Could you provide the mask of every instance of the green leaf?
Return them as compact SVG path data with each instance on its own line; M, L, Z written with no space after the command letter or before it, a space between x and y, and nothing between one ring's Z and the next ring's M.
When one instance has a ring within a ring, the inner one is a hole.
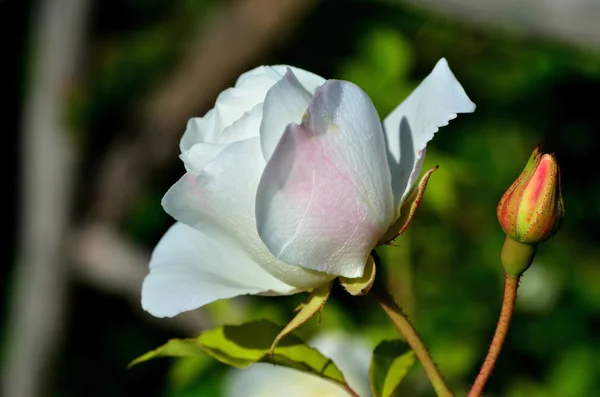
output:
M291 368L335 382L348 390L351 390L342 373L334 363L315 349L308 346L297 336L289 334L282 338L271 354L271 343L280 332L281 328L275 324L265 320L260 320L236 326L227 325L206 331L198 337L197 342L206 352L218 360L226 364L242 368L256 362L271 363Z
M171 339L164 345L137 358L130 363L128 367L159 357L201 357L207 354L226 364L242 368L257 362L261 362L275 364L305 372L339 384L347 390L353 392L339 369L332 360L323 355L317 350L305 344L299 337L289 334L282 337L278 345L271 351L272 342L282 331L280 326L265 320L261 320L236 326L227 325L203 332L197 339Z
M205 353L197 344L195 339L171 339L165 344L156 349L146 353L130 362L128 368L138 364L155 358L164 357L192 357L203 356Z
M369 373L371 388L374 397L390 397L404 379L415 362L415 357L414 353L406 343L400 340L391 340L389 341L382 341L374 350Z
M283 338L287 335L292 333L296 329L310 319L316 312L321 310L327 301L330 294L333 282L331 282L314 289L310 294L306 301L297 308L298 313L273 340L271 345L270 352L272 353L279 342Z
M169 369L168 376L168 382L171 388L175 390L183 390L188 388L198 382L206 372L212 368L216 362L214 359L202 351L202 355L193 357L180 358L174 361Z

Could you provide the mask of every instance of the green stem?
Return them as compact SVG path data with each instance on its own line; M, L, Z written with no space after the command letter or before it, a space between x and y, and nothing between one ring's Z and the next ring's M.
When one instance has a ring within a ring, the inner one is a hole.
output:
M431 357L427 348L408 319L394 300L388 293L380 290L375 292L375 297L406 340L423 366L425 372L432 384L438 397L454 397L453 393L446 384L442 375Z
M503 302L498 324L487 355L479 373L467 397L480 397L482 393L487 381L490 376L504 343L511 321L517 296L517 292L520 276L514 276L509 274L505 274L505 284Z

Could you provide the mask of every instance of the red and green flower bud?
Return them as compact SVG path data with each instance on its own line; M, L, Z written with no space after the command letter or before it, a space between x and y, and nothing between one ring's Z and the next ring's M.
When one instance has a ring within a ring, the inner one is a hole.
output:
M536 147L522 173L506 192L501 199L497 208L497 216L501 226L508 237L502 252L503 263L508 273L517 275L525 271L533 259L536 245L550 238L557 232L563 218L564 208L560 183L560 170L556 157L552 154L542 154Z

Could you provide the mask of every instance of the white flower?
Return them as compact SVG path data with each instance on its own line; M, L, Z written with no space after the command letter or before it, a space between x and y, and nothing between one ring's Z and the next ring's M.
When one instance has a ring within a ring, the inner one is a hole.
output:
M472 112L475 108L443 58L413 93L386 118L383 125L368 95L351 82L325 79L304 70L284 66L260 67L242 75L234 86L220 94L214 107L204 117L191 119L179 146L187 172L166 194L162 203L165 210L178 221L167 232L155 249L150 262L150 272L142 286L142 306L157 317L173 316L220 299L246 294L290 294L315 288L338 276L361 277L371 250L400 215L400 205L411 189L420 173L426 144L438 129L461 112Z
M339 385L319 377L288 368L266 363L256 363L244 369L232 369L226 379L224 397L274 397L278 396L295 397L317 396L322 397L347 397L348 393ZM320 334L314 339L309 344L331 359L343 373L349 385L361 396L371 396L370 391L368 373L372 352L367 343L361 338L340 332L327 331Z

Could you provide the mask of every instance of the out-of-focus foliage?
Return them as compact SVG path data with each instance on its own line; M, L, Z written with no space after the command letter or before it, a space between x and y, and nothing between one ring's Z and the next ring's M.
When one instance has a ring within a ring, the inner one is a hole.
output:
M388 397L393 395L416 361L415 353L410 348L406 342L399 340L384 340L373 351L369 374L371 385L371 391L374 397Z
M163 357L178 357L193 358L206 355L205 354L201 347L196 342L196 338L188 338L184 339L172 339L163 345L138 357L128 364L130 368L140 363L150 360Z
M326 77L352 80L365 89L383 117L405 98L441 57L446 57L452 69L477 107L475 114L463 115L441 130L428 147L425 169L438 165L412 225L393 246L377 250L384 266L377 272L389 278L389 287L411 317L453 388L462 395L476 374L493 332L501 302L502 276L499 255L504 236L496 220L495 207L505 189L516 178L534 146L540 143L545 151L555 152L561 165L566 220L555 238L541 246L532 268L525 274L511 331L487 389L490 396L525 397L586 397L600 394L600 247L596 229L600 221L600 185L595 165L600 137L597 124L600 84L600 55L487 29L466 26L456 21L386 2L352 1L321 1L282 46L261 63L286 63L307 69ZM96 2L86 84L76 88L68 114L80 135L83 176L92 169L126 118L177 63L181 48L197 26L210 18L209 1L127 1ZM188 337L146 322L117 298L103 295L85 286L74 287L67 333L51 395L64 397L87 396L219 396L228 366L202 359L160 360L126 370L127 362L173 337ZM296 332L305 339L324 329L337 328L360 334L373 343L398 337L390 322L370 297L352 297L336 285L320 319L312 318ZM132 238L151 249L172 221L160 208L160 197L184 170L175 157L171 168L156 176L124 226ZM253 297L214 303L207 308L216 324L265 319L286 325L304 295L280 298ZM413 371L398 392L403 396L430 396L432 392L420 369Z

